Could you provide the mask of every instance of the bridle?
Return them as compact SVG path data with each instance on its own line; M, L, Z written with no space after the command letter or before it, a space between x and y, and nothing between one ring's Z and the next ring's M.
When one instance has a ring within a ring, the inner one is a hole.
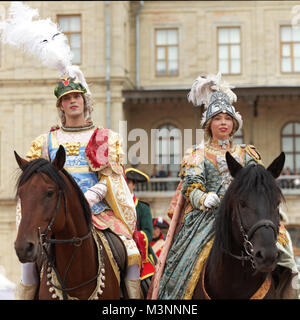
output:
M100 273L98 272L96 276L85 282L78 285L78 286L70 288L66 288L65 284L67 275L72 263L74 260L77 249L80 247L83 241L91 237L91 228L89 228L88 232L85 236L81 237L74 237L70 239L63 239L47 238L48 234L51 232L56 219L57 214L61 204L61 198L63 197L65 211L65 215L67 218L67 203L66 199L65 194L62 190L58 190L58 197L54 213L45 231L42 234L39 226L38 231L39 242L44 254L46 255L48 267L51 267L54 271L61 287L55 285L48 279L51 285L57 289L62 291L63 298L67 300L68 298L67 292L80 288L87 285L93 281L97 279ZM65 244L69 243L73 244L74 248L71 258L64 273L63 279L61 278L57 269L54 262L51 258L49 253L47 249L47 244Z
M278 233L278 229L272 221L268 219L262 219L257 222L250 228L248 232L246 232L243 226L239 210L236 211L236 216L239 227L243 240L243 249L240 256L234 254L229 251L227 253L231 256L239 260L241 260L243 265L244 265L244 261L250 261L253 269L255 270L256 268L254 260L254 254L253 245L251 241L251 240L253 236L257 230L263 227L267 228L271 228L273 230L276 240Z

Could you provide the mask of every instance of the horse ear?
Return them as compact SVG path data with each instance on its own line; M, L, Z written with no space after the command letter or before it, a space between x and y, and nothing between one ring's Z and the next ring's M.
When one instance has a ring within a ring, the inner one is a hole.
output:
M55 158L52 163L58 170L62 170L64 166L66 158L65 150L63 146L61 145L60 145L55 157Z
M281 152L279 156L271 163L267 169L272 175L275 179L278 178L281 173L284 166L285 160L285 153L283 152Z
M226 160L228 167L230 173L232 177L235 177L238 172L243 168L240 164L240 163L235 160L227 150L225 157L226 155Z
M24 170L24 166L30 161L28 161L22 158L18 155L16 151L14 151L14 153L16 161L18 164L20 168L20 169Z

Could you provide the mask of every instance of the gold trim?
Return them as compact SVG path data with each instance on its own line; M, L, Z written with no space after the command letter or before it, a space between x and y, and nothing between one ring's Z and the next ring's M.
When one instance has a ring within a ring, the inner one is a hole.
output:
M128 230L130 235L132 235L132 231L131 230L122 216L119 209L117 204L112 190L112 186L109 178L107 177L105 177L107 184L107 191L106 200L109 205L117 218L121 220L122 223L126 226Z
M76 173L85 173L90 172L90 171L88 166L83 166L81 167L64 167L65 170L69 172Z
M199 257L194 268L192 275L188 283L187 289L184 298L186 300L191 300L196 286L199 280L201 271L206 260L210 252L213 242L214 238L212 238L204 247L201 252Z
M203 192L207 191L206 190L206 188L200 183L194 183L192 184L188 187L186 192L185 195L188 198L191 192L195 189L199 189Z
M133 255L129 255L128 258L128 266L135 265L133 264L138 264L140 268L141 266L141 258L140 254L131 254Z
M107 240L106 238L101 231L95 228L94 230L95 230L97 234L100 238L104 247L108 257L111 265L116 276L118 280L119 285L120 283L120 274L119 269L117 263L114 258L111 250Z

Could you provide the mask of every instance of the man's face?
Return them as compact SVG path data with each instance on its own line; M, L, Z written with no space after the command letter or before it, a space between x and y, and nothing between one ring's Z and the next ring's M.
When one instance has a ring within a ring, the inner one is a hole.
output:
M160 236L161 230L159 227L155 226L153 229L153 238L156 238Z
M128 180L128 186L131 193L133 193L135 186L135 185L134 181L130 180Z
M82 94L78 92L71 92L71 93L64 95L61 99L61 110L63 110L65 114L66 120L73 118L84 117L84 100Z

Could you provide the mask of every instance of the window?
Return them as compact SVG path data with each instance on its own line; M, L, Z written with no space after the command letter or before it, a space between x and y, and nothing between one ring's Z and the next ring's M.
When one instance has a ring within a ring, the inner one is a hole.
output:
M177 177L180 169L181 153L182 142L180 129L179 129L174 126L170 124L166 124L159 127L157 131L156 140L156 163L158 164L159 170L163 170L166 174L166 176Z
M285 164L285 169L289 168L290 172L290 174L297 174L299 173L300 165L300 122L290 122L283 127L281 135L282 151L285 152L286 157Z
M291 26L281 26L280 31L280 44L281 66L281 72L285 73L300 72L300 28L294 28Z
M72 15L68 16L58 16L58 23L62 32L65 34L68 39L68 42L70 46L73 56L72 63L75 64L80 64L82 59L81 54L81 16L79 15Z
M241 74L241 54L240 31L240 27L219 27L217 30L217 48L218 66L218 70L223 74Z
M155 29L155 50L156 76L178 76L178 29Z
M233 140L235 144L243 144L244 142L243 131L244 130L240 129L237 131L236 132L233 137Z

